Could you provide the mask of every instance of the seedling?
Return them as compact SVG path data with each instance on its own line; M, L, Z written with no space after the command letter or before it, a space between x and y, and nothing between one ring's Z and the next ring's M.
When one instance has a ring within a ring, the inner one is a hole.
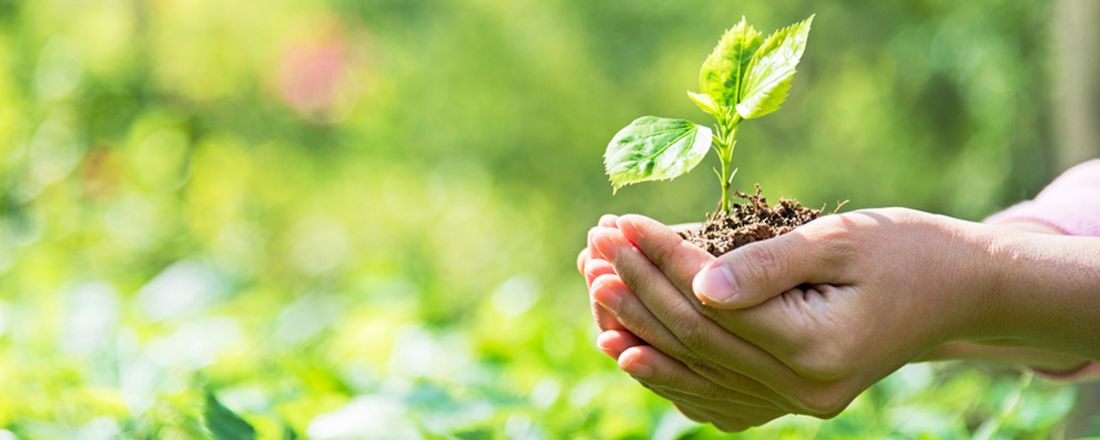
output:
M688 120L646 116L639 117L618 132L609 143L604 156L605 168L615 193L624 186L640 182L672 179L684 174L698 165L711 149L719 158L719 167L713 169L722 189L718 209L694 238L705 242L709 226L726 244L719 243L703 247L718 255L733 248L748 237L770 238L817 217L820 211L805 209L795 201L783 200L774 207L768 207L757 186L756 194L750 195L732 190L732 182L737 170L731 163L740 124L744 121L765 116L779 109L787 97L798 64L804 51L813 19L812 15L807 19L776 31L765 38L743 18L725 33L700 68L699 92L687 92L688 97L701 109L715 118L714 130ZM775 235L760 232L760 223L775 229ZM766 219L775 215L790 217L790 221L778 222ZM747 206L733 203L733 196L749 200Z

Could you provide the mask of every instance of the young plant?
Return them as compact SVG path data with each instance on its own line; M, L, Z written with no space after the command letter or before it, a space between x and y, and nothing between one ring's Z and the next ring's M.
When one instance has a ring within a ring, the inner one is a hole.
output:
M719 157L720 167L714 170L721 184L720 210L729 213L731 206L731 182L737 170L732 167L732 156L740 123L745 120L758 118L778 110L786 98L797 66L804 51L813 18L811 17L775 32L765 39L743 17L738 24L727 30L700 69L700 93L688 91L688 96L698 107L716 118L714 130L687 120L647 116L639 117L617 133L608 144L604 157L605 168L615 192L623 186L646 181L672 179L688 172L700 163L709 148Z

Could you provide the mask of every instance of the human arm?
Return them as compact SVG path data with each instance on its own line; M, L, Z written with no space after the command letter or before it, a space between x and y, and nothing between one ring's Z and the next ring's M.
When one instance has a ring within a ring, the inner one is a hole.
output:
M987 309L993 277L985 276L997 267L984 258L1000 241L987 240L997 228L904 210L877 210L816 221L788 235L759 244L779 245L785 242L794 250L816 249L825 251L803 255L780 247L753 251L754 244L726 256L740 255L737 269L757 273L753 276L741 276L740 288L750 293L741 297L742 306L752 303L753 292L788 292L768 303L733 313L736 319L694 302L697 313L719 324L733 336L742 336L782 361L790 369L811 377L787 397L811 406L792 410L827 415L832 404L840 404L900 365L921 356L921 352L951 340L975 338L988 342L975 324L989 320L968 318L964 311L981 315ZM690 250L677 236L664 234L665 246L652 239L662 233L649 232L644 240L631 239L629 245L637 244L655 264L649 268L633 259L633 252L613 252L626 247L613 231L604 229L597 234L597 248L602 242L620 275L638 296L622 295L658 311L651 304L673 289L658 289L659 282L646 282L640 273L660 266L688 300L693 298L690 285L699 265L714 263L713 258ZM701 334L716 337L712 326L684 327L701 320L684 315L659 322L699 348ZM825 392L813 394L814 381L836 376L849 377L848 386L827 387ZM620 311L619 320L635 334L657 324L634 322ZM853 279L814 279L814 260L825 276L860 275ZM793 279L819 284L819 288L787 290L776 286L804 284ZM629 216L618 221L623 238L632 235ZM760 377L767 385L785 387L773 378ZM859 250L846 257L836 255L846 248ZM684 365L699 365L692 352ZM801 261L786 268L784 256ZM602 285L595 285L592 293L600 299ZM661 344L642 337L662 353ZM775 293L760 293L760 301L771 297ZM773 278L794 277L786 280L767 280L769 273ZM783 306L764 307L775 302Z
M988 218L984 223L1001 225L1015 230L1057 235L1100 236L1100 160L1094 160L1079 165L1062 174L1049 185L1033 200L1023 202ZM1035 367L1042 373L1056 372L1059 378L1076 378L1063 373L1083 369L1084 359L1042 349L1029 349L1005 346L1002 340L991 345L975 344L950 344L928 353L922 358L928 360L961 359L981 359L998 362L1021 363ZM615 216L605 216L600 225L614 227ZM606 262L597 260L595 266L611 271Z
M1008 345L1003 341L988 341L984 344L968 342L949 343L923 354L918 361L936 361L959 360L990 362L1011 365L1024 365L1031 367L1047 377L1058 379L1072 379L1076 377L1070 373L1085 369L1090 361L1085 358L1040 348L1017 347ZM590 302L601 334L597 345L615 360L627 348L645 343L624 329L609 312L597 303L590 291ZM579 255L578 268L585 276L589 287L596 277L603 274L615 274L609 262L592 256L592 251L587 245ZM1061 230L1047 224L1018 218L1011 218L999 224L1020 231L1056 235L1062 235ZM617 216L605 214L598 224L602 227L616 227ZM676 231L697 227L697 223L671 226Z

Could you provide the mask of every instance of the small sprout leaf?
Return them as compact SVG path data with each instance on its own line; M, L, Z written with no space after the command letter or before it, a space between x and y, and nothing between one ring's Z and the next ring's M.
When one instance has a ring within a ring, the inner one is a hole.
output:
M736 106L737 113L744 119L751 119L766 115L780 108L786 97L798 64L806 46L808 36L814 16L811 16L805 20L774 32L755 50L741 86L740 99Z
M754 54L760 46L762 41L761 34L755 29L743 17L739 23L726 31L715 48L704 62L700 70L700 88L701 92L712 97L714 102L723 107L732 107L739 102L739 92L743 87L743 82Z
M686 120L670 119L651 116L644 116L638 118L618 132L609 143L604 156L605 168L615 191L627 185L647 181L672 179L686 173L696 166L705 156L711 144L712 134L710 129Z

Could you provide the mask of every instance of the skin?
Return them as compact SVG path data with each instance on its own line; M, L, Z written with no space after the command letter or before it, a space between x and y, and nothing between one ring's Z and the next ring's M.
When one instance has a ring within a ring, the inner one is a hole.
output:
M835 416L866 388L910 361L949 359L976 359L1023 363L1053 370L1069 370L1100 356L1099 306L1093 300L1100 282L1100 239L1059 237L1043 225L988 226L910 210L892 208L861 211L825 217L774 239L748 245L717 259L680 238L673 229L641 216L604 216L589 235L589 246L579 254L578 266L589 284L595 318L602 331L596 344L642 384L672 402L688 417L731 432L744 429L792 412L826 418ZM721 303L707 296L705 279L716 269L730 271L737 287L734 299Z

